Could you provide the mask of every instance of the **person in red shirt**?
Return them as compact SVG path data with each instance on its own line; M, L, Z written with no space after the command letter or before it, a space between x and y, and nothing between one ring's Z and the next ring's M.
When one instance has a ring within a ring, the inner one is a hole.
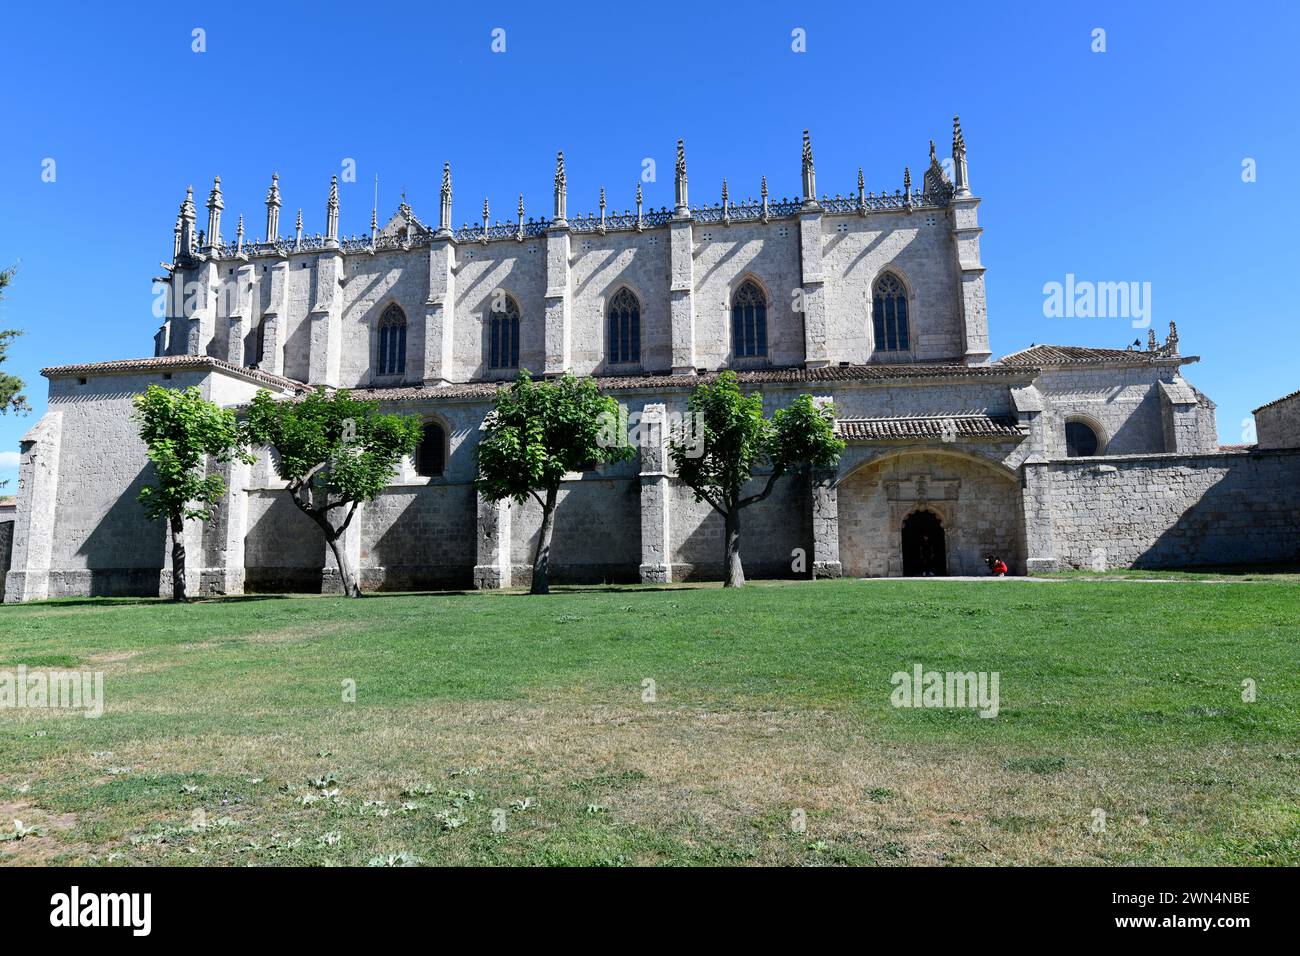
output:
M1003 577L1007 574L1008 568L1006 564L1001 558L991 555L986 560L992 574L999 577Z

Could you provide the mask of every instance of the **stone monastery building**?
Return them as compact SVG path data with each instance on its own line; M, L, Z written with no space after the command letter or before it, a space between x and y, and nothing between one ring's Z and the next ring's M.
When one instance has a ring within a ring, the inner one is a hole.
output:
M423 445L351 524L345 540L368 590L524 585L541 519L537 505L492 504L476 496L474 450L496 389L519 372L591 376L655 436L634 460L570 475L559 498L552 561L555 580L657 582L722 576L722 520L674 478L656 422L684 410L692 386L731 368L772 413L802 393L833 400L846 450L834 472L783 477L769 499L747 510L742 550L748 576L985 574L985 556L1002 555L1014 573L1064 567L1167 566L1299 558L1300 450L1219 447L1213 403L1187 381L1177 331L1130 350L1037 345L991 360L978 215L961 128L954 122L951 179L931 151L919 189L905 170L901 190L853 195L817 198L812 146L804 133L801 199L744 201L691 205L683 144L677 148L674 208L632 210L591 215L569 215L563 154L558 157L551 218L499 222L452 227L452 180L444 166L438 226L425 225L406 203L364 237L340 237L337 182L330 187L324 235L304 234L301 210L289 237L281 235L278 177L266 195L265 240L247 238L242 215L232 239L223 235L220 179L208 195L206 229L198 229L192 192L179 207L168 279L172 303L149 358L49 367L49 409L24 438L6 601L72 595L170 593L167 531L146 519L136 497L151 468L131 417L131 399L152 383L199 387L211 401L238 407L263 388L286 400L314 386L343 387L425 421ZM255 466L223 465L229 496L209 523L188 522L191 593L332 589L338 581L320 530L296 509L264 454Z

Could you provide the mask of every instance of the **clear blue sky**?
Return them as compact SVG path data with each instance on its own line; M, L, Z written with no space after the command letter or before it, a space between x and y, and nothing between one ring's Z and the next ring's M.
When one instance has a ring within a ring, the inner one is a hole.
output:
M404 185L418 216L435 220L441 164L454 163L457 223L477 219L484 195L504 219L523 190L530 214L548 214L555 150L566 151L571 213L593 210L601 183L616 207L629 206L644 157L657 159L659 180L647 186L647 204L671 204L674 141L686 138L693 202L715 201L725 175L736 199L755 192L764 173L776 197L799 191L800 130L812 129L820 191L849 192L862 165L869 190L896 189L906 163L919 181L930 137L947 156L952 114L962 115L973 187L981 205L991 338L995 356L1038 342L1121 347L1140 335L1126 319L1044 318L1043 285L1072 273L1084 280L1151 282L1153 326L1178 321L1184 353L1203 356L1186 374L1217 402L1221 439L1233 443L1251 409L1300 386L1296 360L1300 138L1297 4L1033 3L814 4L784 3L519 4L317 3L306 4L8 4L0 37L0 263L20 266L0 314L0 328L23 328L6 369L27 379L34 415L0 417L0 475L14 492L16 443L46 406L42 365L148 355L155 327L150 280L170 253L176 207L192 182L200 212L214 173L224 179L226 236L242 210L251 235L261 235L269 174L281 174L284 233L301 205L308 232L323 231L327 183L346 157L357 163L357 182L342 187L342 232L368 230L374 175L380 176L380 210L391 212ZM492 29L505 29L506 52L491 52ZM1106 30L1106 53L1092 53L1092 30ZM206 30L206 53L190 50L195 27ZM1242 182L1244 158L1257 162L1257 182ZM795 28L806 30L807 52L790 49ZM55 159L56 181L42 182L44 159Z

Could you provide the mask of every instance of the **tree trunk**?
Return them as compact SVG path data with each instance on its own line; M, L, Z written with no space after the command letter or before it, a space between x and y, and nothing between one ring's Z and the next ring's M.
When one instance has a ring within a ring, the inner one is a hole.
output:
M725 539L725 557L726 575L723 587L731 588L744 586L745 580L740 551L740 534L741 528L740 509L734 506L724 515Z
M344 550L340 545L341 533L331 534L328 530L326 533L327 541L335 559L340 578L341 594L346 597L361 597L361 592L359 582L354 571L351 567Z
M549 562L554 522L554 515L559 488L548 488L543 510L543 515L533 567L530 594L549 594Z
M186 581L186 551L184 539L184 518L179 515L171 515L170 520L170 526L172 546L172 600L176 602L184 602L188 600Z

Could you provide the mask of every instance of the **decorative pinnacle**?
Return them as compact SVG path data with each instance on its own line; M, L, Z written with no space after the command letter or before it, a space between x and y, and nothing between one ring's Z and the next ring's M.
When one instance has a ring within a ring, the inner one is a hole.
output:
M929 157L932 162L937 162L936 151L934 140L932 138L929 142Z
M1156 338L1154 329L1148 329L1148 342L1147 347L1149 351L1154 351L1156 348Z
M214 184L207 201L207 208L212 209L224 209L224 204L221 192L221 180L219 175L214 178Z
M728 200L728 185L725 176L722 183L722 190L721 194L724 205Z
M563 151L557 152L557 161L555 177L555 186L558 188L563 188L567 186L567 179L565 171Z
M522 219L524 215L524 202L522 193L520 193L518 198L517 213L519 218Z
M857 182L857 187L860 194L864 189L864 181L863 170L859 166Z
M910 194L911 190L911 185L910 168L905 165L904 180L904 194Z
M377 228L377 208L372 206L371 229L374 230Z
M278 173L273 172L266 200L266 204L270 206L274 206L278 208L281 204L280 193L278 185Z
M242 213L238 216L237 225L237 239L242 242L244 234L244 218Z
M804 168L810 170L814 167L812 150L809 130L805 129L803 133L802 164Z
M193 220L195 209L193 201L193 187L191 185L187 187L186 195L180 207L180 212L182 217Z
M297 212L296 223L296 230L301 231L303 225L302 216L302 210L300 207Z
M489 217L489 200L485 197L483 204L483 210L482 214L485 222L486 223Z
M768 188L765 175L761 179L760 194L761 198L766 199L768 198Z
M450 163L445 161L444 165L441 189L441 193L444 198L450 198L452 193L452 184Z
M599 197L599 207L602 212L606 209L606 202L605 189L602 184L600 188Z
M684 140L680 139L677 142L676 163L675 170L677 176L682 177L686 176L686 166L684 146Z
M635 196L638 207L643 202L643 195L641 181L637 180Z
M959 152L965 152L965 143L960 124L959 116L954 115L953 122L953 148L954 156Z
M338 185L338 181L337 176L332 176L328 202L328 208L335 209L339 206Z

